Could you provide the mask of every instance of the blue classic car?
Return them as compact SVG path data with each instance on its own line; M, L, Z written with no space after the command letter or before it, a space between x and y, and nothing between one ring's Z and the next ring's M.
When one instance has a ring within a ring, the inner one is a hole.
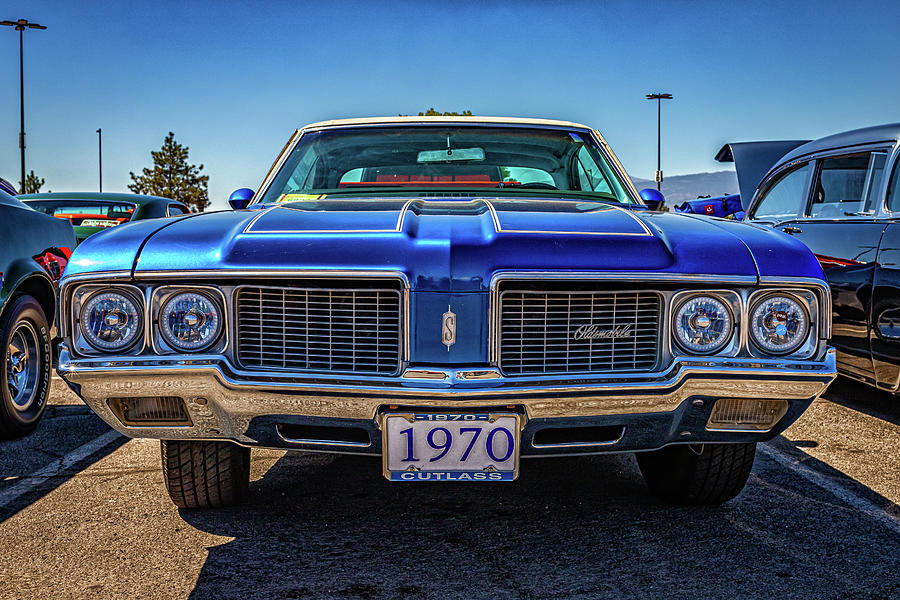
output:
M214 507L237 503L248 491L251 446L380 456L383 475L391 481L510 481L517 478L522 458L634 451L650 490L673 503L721 504L741 492L750 472L757 442L770 439L794 422L835 376L834 355L828 347L830 300L819 264L804 246L785 234L744 224L650 211L599 132L575 123L525 119L416 117L328 121L295 132L255 193L243 188L231 196L233 210L123 225L85 241L75 252L63 278L62 311L65 332L58 372L92 409L124 435L160 439L168 494L179 507Z

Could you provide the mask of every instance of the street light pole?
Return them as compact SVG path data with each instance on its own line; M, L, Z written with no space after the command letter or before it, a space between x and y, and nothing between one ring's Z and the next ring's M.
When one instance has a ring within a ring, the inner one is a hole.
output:
M95 133L98 133L98 153L99 175L99 192L103 193L102 192L102 128L98 128Z
M661 99L673 99L673 95L669 93L651 93L646 95L647 100L657 100L658 106L658 155L657 170L655 176L658 191L661 191L661 184L663 180L663 176L661 166Z
M19 45L20 53L20 123L19 144L21 156L21 193L25 193L26 176L25 173L25 140L24 117L24 76L23 53L23 33L26 27L32 29L46 29L46 27L36 23L31 23L24 19L19 19L16 21L0 20L0 25L10 26L20 33Z

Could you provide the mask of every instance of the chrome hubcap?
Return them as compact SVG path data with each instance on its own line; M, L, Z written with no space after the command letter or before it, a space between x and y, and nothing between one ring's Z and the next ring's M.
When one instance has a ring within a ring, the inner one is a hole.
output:
M6 351L6 364L7 386L14 408L19 411L26 411L33 403L38 385L40 362L38 350L38 339L35 329L28 321L20 321L15 326Z

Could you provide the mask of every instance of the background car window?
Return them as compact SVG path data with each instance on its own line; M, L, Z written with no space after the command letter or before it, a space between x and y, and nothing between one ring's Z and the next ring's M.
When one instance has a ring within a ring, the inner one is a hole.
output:
M29 200L28 205L33 209L58 218L69 220L73 226L82 226L103 227L117 225L131 220L137 207L134 203L84 200Z
M864 211L868 214L874 214L878 207L881 190L887 158L887 152L872 153L869 167L865 192Z
M805 200L805 187L811 166L809 162L783 175L763 193L763 197L755 209L751 219L784 219L796 216Z
M541 169L525 167L501 167L501 175L504 182L517 182L523 184L544 184L555 187L555 182L552 176L547 172Z
M866 212L866 200L864 196L873 157L872 153L860 153L851 155L822 159L820 172L814 187L814 193L807 215L811 217L826 218L840 218L848 216L857 216Z
M900 212L900 160L896 160L891 178L887 201L887 207L889 211L896 212Z
M187 214L187 211L182 208L181 206L177 205L170 204L167 208L167 216L175 216L180 215Z

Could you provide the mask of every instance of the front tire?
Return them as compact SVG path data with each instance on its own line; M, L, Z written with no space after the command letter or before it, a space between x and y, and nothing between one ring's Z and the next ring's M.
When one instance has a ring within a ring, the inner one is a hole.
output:
M718 505L736 497L746 485L754 461L756 442L733 444L709 444L675 445L654 451L637 453L637 460L645 481L653 494L671 503L683 505Z
M12 299L0 321L0 417L0 439L10 439L24 436L35 429L44 411L49 394L52 363L50 328L40 304L32 296L22 295Z
M162 466L167 490L173 502L181 509L222 508L239 504L247 495L250 476L250 449L230 442L206 441L180 441L162 440L161 445Z

